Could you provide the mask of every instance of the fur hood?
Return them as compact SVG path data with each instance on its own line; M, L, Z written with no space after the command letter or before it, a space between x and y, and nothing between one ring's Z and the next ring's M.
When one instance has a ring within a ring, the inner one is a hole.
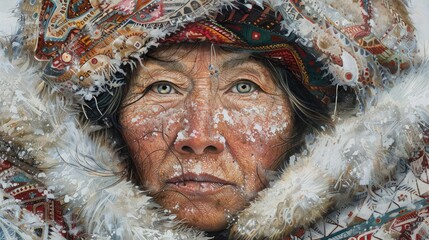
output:
M54 193L56 197L63 200L69 210L76 216L84 231L94 238L145 239L206 239L203 233L183 226L153 202L147 195L125 179L123 163L112 144L105 140L105 136L90 137L89 134L97 130L96 126L82 125L77 119L77 112L73 103L52 93L47 98L40 98L34 89L42 89L44 85L36 68L25 66L21 68L3 61L0 80L2 84L0 114L2 141L12 144L17 151L25 151L35 159L42 174L37 175ZM429 85L427 84L429 69L426 63L402 77L395 87L379 96L378 103L364 114L357 116L339 117L334 134L322 133L307 145L308 152L297 157L281 173L279 179L273 181L270 187L260 193L250 206L241 212L232 228L237 237L245 239L268 237L274 238L289 234L293 229L313 223L337 204L349 201L349 197L362 186L380 186L394 173L398 162L402 158L407 158L414 149L423 145L423 132L420 127L429 124Z
M19 154L29 156L40 173L35 176L45 184L55 197L64 203L70 215L74 217L78 227L70 230L86 232L93 239L207 239L204 233L187 227L176 221L174 217L153 202L151 198L126 179L126 168L114 144L105 135L95 134L101 127L81 122L79 118L79 108L75 101L61 96L57 93L47 90L46 83L41 80L42 66L24 54L18 59L8 59L6 55L1 56L0 75L0 135L2 143L6 143ZM288 235L295 229L308 226L315 222L332 209L352 201L352 196L363 186L382 186L395 173L400 160L409 157L414 150L425 145L423 128L429 124L429 64L424 63L397 77L392 88L380 91L365 112L355 115L340 112L336 116L335 131L328 133L323 132L308 138L304 152L291 158L289 165L280 171L279 175L248 207L238 214L231 228L235 239L279 238ZM4 200L0 205L2 211L12 213L12 219L28 225L35 224L36 220L30 217L24 218L18 217L19 209L10 208ZM4 45L6 53L13 50L11 45ZM53 240L61 235L52 235ZM23 238L29 238L22 233Z

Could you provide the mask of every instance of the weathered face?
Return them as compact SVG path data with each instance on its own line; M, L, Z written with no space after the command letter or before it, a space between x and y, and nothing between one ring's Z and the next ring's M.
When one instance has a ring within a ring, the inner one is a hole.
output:
M208 231L220 230L226 227L230 217L246 206L267 183L266 176L267 170L274 170L279 159L288 147L285 142L291 135L293 127L291 108L284 94L275 84L267 68L259 62L244 53L227 52L217 48L214 52L208 44L196 47L184 46L177 48L159 49L139 68L126 96L120 117L120 123L123 127L123 137L128 145L142 185L155 198L158 203L192 226ZM210 64L219 70L216 74L208 68Z

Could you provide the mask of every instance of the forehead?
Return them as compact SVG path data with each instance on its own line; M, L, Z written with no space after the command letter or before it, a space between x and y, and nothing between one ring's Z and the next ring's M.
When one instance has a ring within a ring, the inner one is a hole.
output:
M152 51L148 54L149 58L154 58L154 59L168 62L172 62L199 61L211 61L213 64L220 61L233 60L231 59L242 60L251 60L251 54L247 52L241 51L231 50L207 43L196 43L194 44L180 44L163 46L156 49Z
M281 95L282 91L279 88L278 79L275 74L275 70L248 51L233 50L208 43L196 43L194 44L181 44L162 46L149 52L143 62L143 68L139 68L137 75L141 82L148 84L153 80L153 73L158 73L157 78L161 77L161 73L165 74L169 73L182 73L189 77L194 77L197 79L204 78L211 75L212 68L219 72L215 80L227 84L240 80L250 80L261 88L271 94ZM173 81L170 75L169 80Z

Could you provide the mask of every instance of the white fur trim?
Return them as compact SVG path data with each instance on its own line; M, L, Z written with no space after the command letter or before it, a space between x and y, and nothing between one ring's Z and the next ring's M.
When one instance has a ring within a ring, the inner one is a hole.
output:
M333 179L328 177L314 165L310 162L304 162L304 161L286 169L279 180L277 180L273 186L261 192L255 202L238 216L237 222L232 231L239 239L259 239L265 237L269 237L273 239L277 239L299 226L305 226L321 216L326 212L330 204L331 194L330 188L333 184Z

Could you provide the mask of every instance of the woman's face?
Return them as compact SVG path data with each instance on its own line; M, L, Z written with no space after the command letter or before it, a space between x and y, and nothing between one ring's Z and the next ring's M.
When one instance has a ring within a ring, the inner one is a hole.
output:
M285 95L276 85L266 67L245 53L228 52L205 45L191 47L186 45L176 48L158 49L137 71L137 75L131 83L120 114L120 123L123 128L122 133L131 153L139 179L144 187L155 199L161 205L189 224L202 230L213 231L224 229L235 213L245 207L267 184L266 173L276 168L279 159L289 146L285 141L291 137L293 126L291 109ZM208 66L213 66L217 72Z

